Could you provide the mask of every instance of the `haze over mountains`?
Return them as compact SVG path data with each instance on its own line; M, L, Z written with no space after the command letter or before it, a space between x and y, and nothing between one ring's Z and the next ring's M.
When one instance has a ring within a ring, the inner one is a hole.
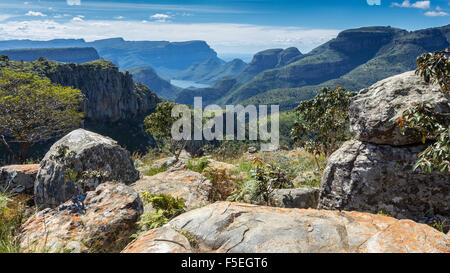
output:
M192 104L194 96L202 96L205 103L230 104L279 104L282 110L292 109L302 100L312 98L322 87L339 85L357 92L379 80L416 68L416 57L423 53L443 49L450 45L450 25L445 26L409 32L405 30L389 27L366 27L343 31L335 38L307 53L301 53L297 48L277 49L268 49L255 54L252 61L248 64L239 59L226 62L217 57L217 53L204 41L193 41L172 43L164 41L126 41L121 38L108 39L89 42L79 39L62 39L47 41L16 40L8 41L0 41L0 49L55 48L72 52L67 55L73 60L59 60L53 57L56 53L49 49L45 57L54 60L64 62L68 61L75 62L85 57L81 52L88 49L61 49L63 47L89 47L96 50L101 58L111 61L123 71L127 71L133 75L135 81L142 82L164 99L169 99L179 103ZM175 79L208 84L208 88L179 88L170 84L170 79ZM33 50L7 51L12 59L28 58L40 51Z

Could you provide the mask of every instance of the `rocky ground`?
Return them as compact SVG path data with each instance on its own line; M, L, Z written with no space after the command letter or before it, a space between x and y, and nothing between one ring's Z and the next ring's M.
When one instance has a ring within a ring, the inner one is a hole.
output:
M431 102L440 114L446 115L450 113L449 97L437 94L434 86L425 85L411 71L382 81L359 93L352 102L350 109L352 129L355 137L329 157L320 184L316 179L314 167L299 169L294 166L315 165L302 150L261 153L253 149L235 161L221 162L211 158L193 159L185 152L178 163L169 157L147 163L140 160L133 160L130 154L112 139L81 129L72 132L53 145L40 165L6 166L0 169L0 189L33 196L36 206L26 221L20 227L16 239L22 252L121 252L125 253L210 252L256 253L264 252L317 253L341 252L364 253L411 253L450 253L450 239L447 232L450 221L450 180L448 176L437 172L429 174L411 170L416 157L424 148L416 138L399 134L395 121L401 111L415 101L426 100ZM232 193L229 189L249 179L249 162L254 158L285 165L286 177L292 180L295 187L272 191L270 206L222 201ZM145 202L148 194L165 194L185 200L185 211L154 229L141 230L140 221L146 213L158 211L154 203Z

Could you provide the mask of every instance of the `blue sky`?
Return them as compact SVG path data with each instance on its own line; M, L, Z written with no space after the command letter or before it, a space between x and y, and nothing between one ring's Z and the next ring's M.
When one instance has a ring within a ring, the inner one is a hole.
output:
M296 46L303 52L307 52L316 46L336 36L339 31L351 28L376 25L387 25L412 30L445 25L450 23L450 0L413 1L363 0L228 0L189 0L179 1L173 0L157 1L135 0L110 0L106 1L92 0L26 0L22 1L12 0L0 0L0 39L28 39L45 40L55 38L84 38L88 40L121 36L128 40L162 40L179 41L196 39L205 40L220 54L252 54L261 49L280 47Z

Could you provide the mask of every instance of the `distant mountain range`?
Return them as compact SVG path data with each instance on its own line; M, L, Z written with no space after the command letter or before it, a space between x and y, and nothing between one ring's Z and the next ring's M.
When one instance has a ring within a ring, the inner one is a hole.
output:
M217 53L204 41L193 41L172 43L164 41L126 41L121 38L106 39L90 42L79 39L60 39L48 41L15 40L9 41L0 41L0 49L38 48L87 47L95 49L100 57L111 61L123 71L127 71L133 75L134 80L141 82L148 86L164 99L169 99L179 103L192 104L194 96L202 96L205 103L228 104L279 104L282 110L292 109L302 100L312 98L322 87L339 85L345 88L357 91L387 77L416 68L416 59L420 54L446 48L450 45L450 25L410 32L401 29L389 27L366 27L342 31L337 37L323 44L306 54L302 54L297 48L277 49L264 50L254 55L253 60L248 64L239 59L226 62L217 57ZM74 54L59 54L57 50L42 49L44 51L6 51L10 55L18 54L26 57L47 54L65 55L69 58L78 59ZM168 79L174 79L204 83L212 86L206 88L193 88L183 89L171 85Z
M235 77L236 81L232 84L217 84L211 88L197 89L190 97L188 91L181 92L175 100L180 103L193 104L193 95L211 98L215 98L212 102L222 105L229 104L279 104L282 110L292 109L302 100L312 98L322 87L339 85L354 91L358 91L380 80L396 74L415 69L417 56L425 52L431 52L444 49L450 45L450 25L422 30L412 32L390 27L367 27L343 31L335 38L304 55L294 49L287 49L283 51L279 49L264 51L256 54L253 60L243 72ZM231 83L232 79L227 79L226 83Z
M122 69L137 67L148 66L154 68L160 76L167 77L185 70L195 63L200 63L210 59L214 59L221 61L217 56L217 54L206 42L202 41L173 42L163 41L126 41L121 38L112 38L87 42L82 39L58 39L46 41L18 40L0 41L0 50L11 49L48 48L87 47L92 47L96 49L101 57L110 61Z
M100 57L97 51L92 47L77 47L73 48L42 48L22 49L18 49L0 50L0 55L7 55L11 60L24 61L33 61L41 57L51 60L59 62L72 63L83 63L93 61L99 59Z

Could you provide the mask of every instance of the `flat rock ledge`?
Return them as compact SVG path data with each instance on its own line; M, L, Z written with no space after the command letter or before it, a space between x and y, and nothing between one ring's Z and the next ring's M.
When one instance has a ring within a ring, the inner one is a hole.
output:
M20 193L33 194L34 188L34 184L37 174L39 170L39 164L30 164L26 165L14 165L4 166L0 168L0 190L10 192L16 193Z
M416 223L410 220L399 220L389 217L357 212L343 212L333 211L273 208L246 204L223 202L219 202L208 206L182 214L161 228L155 229L142 234L127 246L122 252L127 253L206 253L210 252L227 253L377 253L450 253L450 237L426 225Z
M119 252L131 241L130 236L138 230L136 223L143 211L143 206L139 194L130 187L118 182L107 182L98 186L95 191L87 192L85 199L80 199L75 202L69 201L54 209L47 208L37 213L21 226L21 232L18 237L21 247L26 252L72 252L76 253L97 252Z

